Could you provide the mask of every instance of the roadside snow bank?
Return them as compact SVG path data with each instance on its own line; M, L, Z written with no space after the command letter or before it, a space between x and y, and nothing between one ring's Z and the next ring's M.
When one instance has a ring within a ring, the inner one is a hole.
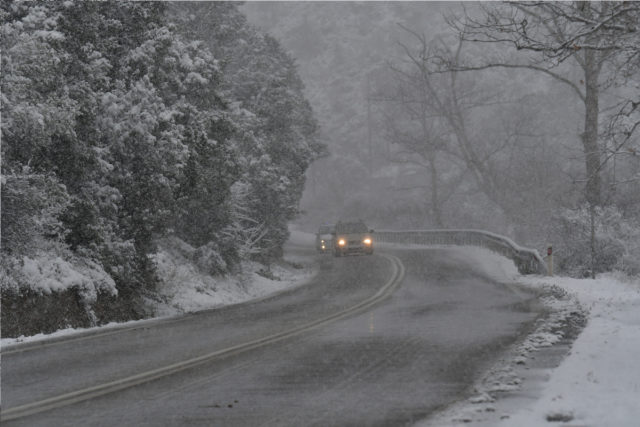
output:
M194 249L182 241L163 247L154 257L161 282L158 291L162 301L155 304L155 312L159 317L171 316L238 303L272 294L306 282L318 271L304 258L293 254L285 253L284 261L273 264L268 268L259 263L246 261L242 263L242 274L224 277L212 276L201 271L193 261L192 253ZM309 236L305 233L293 230L288 244L309 241Z
M510 418L509 424L524 426L538 426L545 421L562 421L577 425L610 426L636 426L640 417L640 368L638 363L640 352L640 279L624 281L612 275L603 275L594 280L588 279L581 280L566 278L522 278L524 282L534 286L551 283L561 287L574 296L590 311L588 324L573 344L571 352L559 367L550 372L550 379L544 386L539 400L530 407L520 410Z
M268 296L307 283L318 271L317 266L310 257L297 253L285 251L284 261L271 265L269 270L264 265L253 262L242 262L242 273L225 277L211 276L202 272L187 255L193 249L183 242L175 242L164 247L154 257L160 279L158 290L159 301L149 301L159 318L169 317L191 312L235 304ZM153 318L144 320L110 324L94 328L68 328L49 334L38 334L33 336L13 338L1 338L0 343L1 348L24 342L32 342L106 328L128 327L155 320ZM290 243L297 244L313 245L313 235L293 230L291 236ZM48 263L50 269L56 269L55 264ZM44 274L42 269L32 269Z
M169 257L166 253L160 253L157 258L159 275L162 279L158 290L163 302L157 303L155 308L158 316L163 317L208 309L242 302L272 294L302 284L311 278L316 272L311 266L287 261L272 265L268 271L262 264L251 262L242 262L242 274L228 277L215 277L201 273L194 265L185 261Z
M520 275L514 262L487 249L479 247L462 246L458 247L446 246L442 246L449 250L451 259L460 261L470 265L474 270L500 283L514 282Z
M552 310L549 317L538 322L535 330L484 375L474 388L474 394L466 400L454 404L445 410L418 424L422 426L458 426L465 425L488 426L498 425L528 427L560 422L567 426L635 426L640 415L640 369L637 364L640 351L640 280L624 278L610 274L601 276L594 280L536 276L519 276L516 281L541 292L541 301ZM570 337L580 332L572 343ZM565 347L555 350L558 344Z
M376 244L378 248L412 250L436 249L442 251L446 251L449 259L454 262L458 261L470 266L477 272L500 283L510 282L511 283L515 282L520 276L516 266L513 261L503 256L497 254L485 248L469 246L439 245L409 244L397 243L389 243L384 242Z
M101 291L113 294L117 293L115 283L100 265L88 259L82 259L75 257L69 253L62 253L43 251L38 251L33 257L23 256L19 259L13 258L5 260L6 267L12 269L12 274L7 274L4 267L0 272L1 276L2 290L15 290L19 292L21 288L27 288L38 293L49 294L53 292L61 292L75 287L79 289L83 296L90 301L95 301L97 293Z
M11 337L53 332L60 328L75 327L87 327L95 324L99 321L101 313L96 307L107 300L116 298L117 291L115 282L100 264L86 257L74 255L71 251L52 243L36 250L30 251L29 255L4 255L0 264L0 287L2 291L1 311L2 337Z

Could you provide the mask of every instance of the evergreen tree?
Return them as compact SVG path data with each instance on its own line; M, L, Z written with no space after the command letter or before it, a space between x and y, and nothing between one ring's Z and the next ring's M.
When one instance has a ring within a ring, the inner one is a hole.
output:
M282 247L288 236L287 224L298 212L298 205L304 186L304 175L308 166L325 148L316 141L317 126L310 106L303 95L304 86L298 75L295 63L274 38L262 34L250 25L233 3L179 3L173 5L173 11L182 33L203 40L221 62L224 89L237 104L233 118L238 130L234 136L240 150L242 170L240 180L246 184L242 196L242 217L236 219L248 229L262 228L261 239L252 241L260 250L252 253L260 253L264 260L281 256Z

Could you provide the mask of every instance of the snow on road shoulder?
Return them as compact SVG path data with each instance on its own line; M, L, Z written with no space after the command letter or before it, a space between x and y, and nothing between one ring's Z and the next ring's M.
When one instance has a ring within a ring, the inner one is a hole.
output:
M119 323L114 322L99 327L89 328L68 328L49 334L39 334L27 337L5 338L0 339L0 347L4 349L22 343L35 342L77 334L89 333L93 331L134 326L177 315L260 299L307 283L318 273L318 265L309 256L294 250L288 251L286 247L283 261L272 264L268 270L264 265L253 262L243 262L241 274L227 277L211 276L201 272L188 258L189 247L183 242L179 242L172 248L165 248L154 257L161 280L159 287L160 301L149 302L155 307L157 318ZM302 245L313 248L314 235L292 230L289 245Z
M213 308L253 300L304 284L310 280L318 271L318 267L309 256L289 249L293 246L313 247L314 235L291 229L290 239L285 246L283 261L273 264L268 268L259 263L247 261L243 262L241 275L227 277L211 276L200 271L192 262L191 249L183 242L178 242L171 247L167 247L157 255L156 262L161 280L160 294L165 301L156 304L157 315L165 317Z
M467 425L486 426L499 425L524 427L561 424L568 426L635 426L640 416L640 366L637 359L640 352L640 280L608 274L594 280L536 276L517 276L516 281L540 292L542 302L551 309L550 315L537 324L534 331L508 353L476 383L470 398L452 405L443 411L418 424L422 426L450 426ZM490 254L480 254L479 260L484 260L488 266L501 264ZM573 343L568 335L580 332Z
M268 268L261 264L254 262L242 262L242 274L237 276L223 277L215 277L200 273L192 264L174 264L166 267L163 273L169 273L170 280L163 280L160 293L165 301L155 303L157 316L163 317L204 310L252 300L276 293L305 283L315 274L316 269L286 259L284 262L273 264Z
M531 406L520 410L511 417L510 424L522 426L537 426L546 421L563 421L569 425L616 426L636 426L640 417L640 366L638 356L640 352L640 280L622 279L610 274L595 279L543 278L523 278L529 285L539 286L543 283L555 284L575 296L590 313L587 326L573 344L571 352L561 364L550 373L550 379L543 387L540 398Z
M242 274L226 277L212 276L204 273L191 261L193 248L189 248L184 242L177 242L159 252L155 259L161 283L159 289L159 293L163 301L155 303L157 316L165 317L238 303L262 297L305 283L316 273L317 269L308 257L298 255L294 252L285 252L284 260L267 267L259 263L246 261L242 263ZM298 232L292 232L295 241L302 240Z
M447 257L450 261L463 263L470 266L473 270L486 276L486 277L501 283L514 283L520 276L514 262L487 249L481 247L465 246L441 245L408 244L402 243L393 243L379 242L376 247L383 249L422 250L428 249L432 250L436 249L447 253Z

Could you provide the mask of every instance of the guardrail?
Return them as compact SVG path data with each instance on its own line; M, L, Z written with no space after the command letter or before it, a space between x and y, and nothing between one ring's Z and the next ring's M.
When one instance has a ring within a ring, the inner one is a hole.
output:
M385 243L392 243L432 245L478 246L488 249L513 261L521 274L547 274L547 269L544 261L537 250L520 247L509 238L486 231L476 230L405 230L401 231L387 230L375 230L375 241Z

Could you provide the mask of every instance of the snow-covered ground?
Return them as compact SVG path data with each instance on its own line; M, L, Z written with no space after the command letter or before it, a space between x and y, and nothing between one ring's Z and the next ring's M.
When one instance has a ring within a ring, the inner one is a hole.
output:
M553 310L548 319L538 323L536 329L494 366L478 381L467 400L455 404L428 420L417 424L423 427L469 425L483 426L500 425L524 427L546 425L581 426L640 426L640 280L612 274L602 275L594 279L574 279L562 277L519 276L508 260L479 249L465 248L460 251L489 271L493 268L498 274L540 291L544 303ZM563 336L586 321L586 326L572 344L563 343ZM548 360L556 361L549 366Z
M317 267L309 258L285 251L284 261L270 266L270 271L266 271L263 265L253 262L245 262L242 266L242 274L226 277L215 277L202 273L185 255L194 250L184 243L175 241L164 246L155 258L161 280L159 287L160 301L149 302L154 305L158 318L120 323L111 323L95 328L71 328L60 330L51 334L38 334L33 336L1 339L0 346L4 347L23 342L31 342L88 332L94 330L128 327L182 314L260 299L306 283L318 272ZM290 245L301 245L312 248L314 242L314 235L291 229Z
M244 262L242 266L243 274L227 277L214 277L201 272L199 268L191 262L193 249L183 242L174 242L164 247L155 257L161 284L159 292L164 301L156 304L156 313L162 317L182 314L251 300L273 294L305 282L318 271L309 263L309 259L303 259L291 253L285 253L284 262L272 264L268 270L261 264L254 262ZM303 243L310 247L314 245L314 236L300 231L292 230L289 244L298 244Z

